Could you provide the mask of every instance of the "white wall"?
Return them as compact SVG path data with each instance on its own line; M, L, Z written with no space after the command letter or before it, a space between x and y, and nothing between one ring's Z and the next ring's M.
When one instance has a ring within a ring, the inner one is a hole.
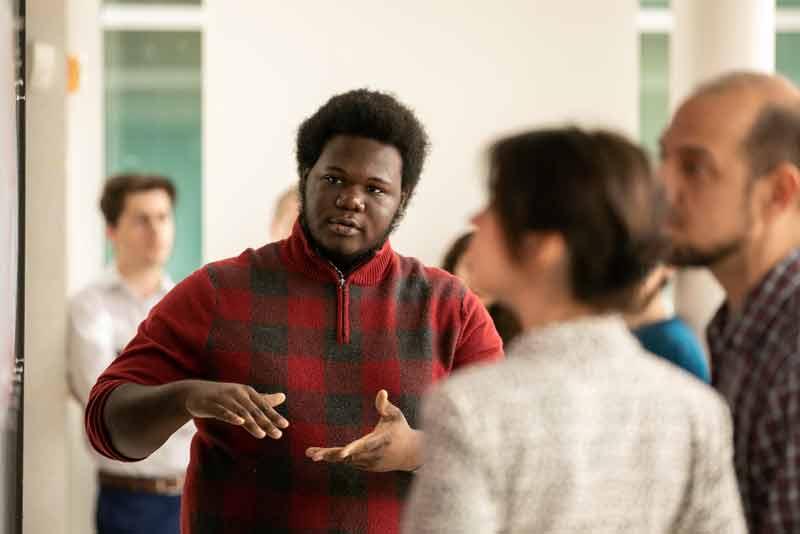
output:
M498 134L562 120L612 126L635 136L638 122L638 38L636 26L637 0L511 0L502 2L408 1L391 3L356 0L346 3L207 0L205 131L204 254L207 261L237 254L244 248L264 244L275 197L296 179L293 142L299 123L334 93L362 86L391 91L417 111L432 138L433 148L415 199L392 244L400 251L436 264L449 241L466 226L469 215L481 205L485 192L482 154L488 142Z
M69 0L67 7L67 53L76 57L80 63L80 84L78 90L66 96L67 134L67 292L70 296L99 276L103 263L103 222L98 207L98 200L103 181L104 161L102 67L102 35L98 23L98 13L101 0ZM83 422L83 407L69 395L65 398L68 463L67 470L70 487L68 494L68 532L75 534L89 534L94 532L94 517L96 494L96 469L88 451Z

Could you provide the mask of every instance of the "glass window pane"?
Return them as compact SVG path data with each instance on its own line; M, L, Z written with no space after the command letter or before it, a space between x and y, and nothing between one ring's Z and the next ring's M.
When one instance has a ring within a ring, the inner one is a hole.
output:
M668 98L669 48L669 37L665 34L640 34L640 142L655 156L657 149L657 141L668 120L669 102Z
M122 172L136 172L162 174L172 179L177 186L176 227L175 248L167 269L176 282L200 266L202 254L202 41L200 32L158 32L106 31L105 36L105 101L106 171L108 176Z
M640 0L640 6L648 8L669 8L670 4L670 0Z
M793 33L779 33L776 37L776 71L793 80L795 84L800 85L800 52L800 31Z

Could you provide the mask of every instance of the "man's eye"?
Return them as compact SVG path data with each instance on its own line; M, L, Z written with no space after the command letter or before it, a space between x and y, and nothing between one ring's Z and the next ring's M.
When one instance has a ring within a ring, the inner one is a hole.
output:
M702 172L702 166L699 162L691 160L685 160L681 162L681 170L684 175L692 177L700 175Z
M371 185L368 189L369 193L377 195L381 195L385 193L385 191L380 188L372 186Z
M331 184L336 184L341 183L341 179L335 176L331 175L324 175L322 178Z

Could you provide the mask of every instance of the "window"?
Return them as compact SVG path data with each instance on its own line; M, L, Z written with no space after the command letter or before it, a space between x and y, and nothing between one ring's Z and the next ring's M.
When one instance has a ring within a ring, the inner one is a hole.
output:
M640 34L640 141L649 150L654 153L661 130L665 127L669 117L669 101L668 97L669 79L669 27L664 27L659 32L650 28ZM778 26L783 29L776 34L776 71L800 85L800 56L797 52L800 48L800 25L795 11L800 7L800 0L778 0ZM668 7L668 0L640 0L641 6L646 10L653 8L662 10Z
M661 33L642 33L640 39L640 142L655 156L659 136L668 119L669 102L668 95L669 81L668 77L669 69L669 42L668 35Z
M140 172L166 175L175 182L178 196L175 215L176 229L175 247L167 269L176 282L201 266L202 258L202 28L191 28L199 8L184 8L188 24L175 24L184 13L174 6L160 6L156 7L126 6L104 8L103 19L106 23L104 35L105 149L105 165L106 177L122 172ZM152 1L106 0L106 4L156 4ZM171 4L200 4L199 0L177 0ZM171 20L169 28L159 27L159 20ZM166 8L169 12L168 18L161 19L158 14Z

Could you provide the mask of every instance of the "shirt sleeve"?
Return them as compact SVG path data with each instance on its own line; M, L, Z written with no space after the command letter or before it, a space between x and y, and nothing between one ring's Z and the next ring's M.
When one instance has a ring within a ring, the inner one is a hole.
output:
M795 364L795 368L781 374L780 383L769 389L766 405L757 424L753 441L757 445L749 468L751 479L750 513L752 520L752 534L800 532L800 367Z
M499 360L503 358L503 343L488 312L475 294L467 290L462 301L461 312L462 328L457 341L455 355L453 363L453 369L479 362L486 362Z
M423 405L422 415L425 434L425 464L416 474L404 515L403 530L404 534L443 533L498 532L500 527L496 505L490 487L491 478L482 462L483 456L473 445L480 434L469 429L469 418L444 388L435 388L428 396Z
M103 371L113 362L115 355L113 344L113 320L108 310L103 306L100 297L90 292L86 292L77 295L70 304L68 327L68 340L67 355L69 384L72 393L85 407L88 400L90 390Z
M197 271L180 283L159 302L141 324L135 337L98 379L90 393L85 413L86 432L93 447L100 453L113 459L125 461L129 460L114 449L103 421L103 410L108 397L115 388L124 383L134 383L142 385L161 385L185 379L202 379L206 374L205 348L213 317L216 302L214 289L206 268Z

